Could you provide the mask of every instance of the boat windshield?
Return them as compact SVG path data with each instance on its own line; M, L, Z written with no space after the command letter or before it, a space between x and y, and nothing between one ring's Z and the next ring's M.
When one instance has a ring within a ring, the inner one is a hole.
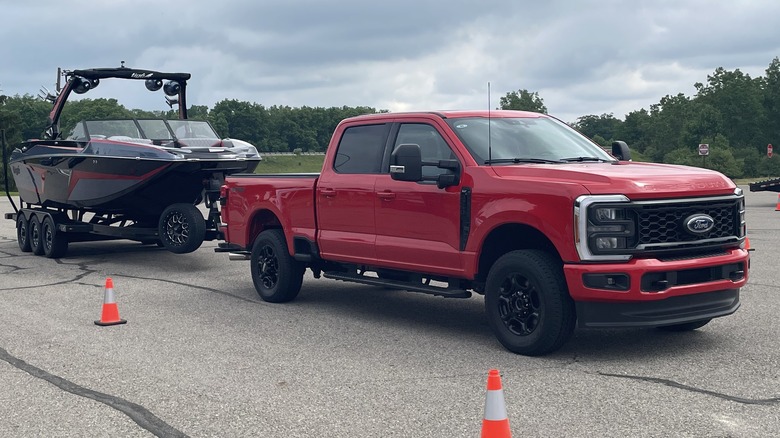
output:
M181 120L167 120L168 123L172 129L177 139L188 138L218 139L219 137L208 122L203 121Z
M218 136L211 126L204 121L151 119L115 119L113 120L88 120L77 123L72 132L66 139L80 141L103 138L114 139L138 139L162 141L180 139L200 139L219 140Z
M456 134L479 164L561 163L584 162L615 161L608 153L580 133L554 118L543 117L488 118L484 117L466 117L447 120Z

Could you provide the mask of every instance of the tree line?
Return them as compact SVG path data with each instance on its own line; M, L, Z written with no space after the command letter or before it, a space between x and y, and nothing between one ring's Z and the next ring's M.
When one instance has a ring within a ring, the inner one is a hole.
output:
M766 75L753 78L737 69L730 71L718 67L707 79L706 83L695 83L696 94L688 97L682 93L663 96L657 104L628 113L622 121L612 114L586 115L578 118L573 127L603 146L609 146L613 140L625 140L632 150L634 160L705 167L717 170L732 178L755 178L780 175L780 157L768 158L766 147L770 144L780 145L780 61L776 56L765 71ZM509 94L501 100L501 109L524 109L547 113L542 100L537 93L520 90ZM698 155L698 144L709 144L709 154L706 158Z
M696 94L688 97L682 93L662 97L658 103L630 112L621 120L611 114L580 116L572 126L603 146L608 146L614 140L625 140L631 148L634 160L700 166L717 170L733 178L754 178L780 174L780 157L769 159L766 155L767 143L780 144L780 60L774 58L766 70L766 75L753 78L737 69L730 71L718 67L703 83L695 83ZM189 119L208 120L221 136L244 140L253 144L262 152L324 151L338 122L344 118L367 113L386 112L369 106L315 107L266 106L256 103L226 98L212 107L194 105L188 109ZM52 104L31 95L4 96L0 92L0 129L5 131L8 152L25 139L40 138ZM178 118L177 111L151 111L124 108L116 99L99 98L68 101L61 117L61 132L67 134L79 120L90 119L135 117L140 118ZM507 93L500 100L500 109L516 109L548 113L542 97L536 92L521 89ZM709 144L709 156L704 160L698 154L698 144Z

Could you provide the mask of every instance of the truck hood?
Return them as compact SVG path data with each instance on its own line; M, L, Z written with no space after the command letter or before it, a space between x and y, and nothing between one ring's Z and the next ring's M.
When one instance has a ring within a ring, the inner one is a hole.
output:
M615 163L582 163L494 166L492 168L498 177L526 181L573 183L579 184L592 194L624 194L633 199L690 196L706 196L731 194L736 186L731 180L721 173L710 170L687 166L634 162L619 162Z

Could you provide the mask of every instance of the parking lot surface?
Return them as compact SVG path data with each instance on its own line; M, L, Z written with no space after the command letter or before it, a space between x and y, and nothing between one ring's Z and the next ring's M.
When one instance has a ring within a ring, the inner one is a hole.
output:
M0 436L31 436L356 437L474 437L480 434L488 369L500 369L509 420L514 436L565 437L751 437L776 436L780 427L780 303L780 214L776 192L749 193L746 186L748 233L752 247L750 281L742 291L742 306L734 315L720 318L694 333L670 333L653 330L577 330L570 342L554 354L538 358L519 356L502 349L485 321L482 298L451 299L308 277L297 300L283 305L261 302L252 285L248 262L229 261L226 254L213 253L216 242L207 242L195 253L182 255L128 241L73 243L64 259L48 259L18 250L13 221L0 220ZM118 308L127 324L102 328L93 323L100 318L106 279L111 277ZM2 198L0 212L12 212L8 199Z

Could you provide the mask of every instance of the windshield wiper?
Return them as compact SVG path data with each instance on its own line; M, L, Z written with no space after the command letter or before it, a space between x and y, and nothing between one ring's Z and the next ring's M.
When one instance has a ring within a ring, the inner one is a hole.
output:
M526 158L516 157L514 158L498 158L490 160L485 160L485 164L493 164L510 163L517 164L521 163L525 163L548 164L553 163L555 164L563 162L559 160L554 160L535 158Z
M562 158L561 161L568 162L587 162L585 161L592 162L605 162L609 161L598 157L588 156L581 156L579 157Z

